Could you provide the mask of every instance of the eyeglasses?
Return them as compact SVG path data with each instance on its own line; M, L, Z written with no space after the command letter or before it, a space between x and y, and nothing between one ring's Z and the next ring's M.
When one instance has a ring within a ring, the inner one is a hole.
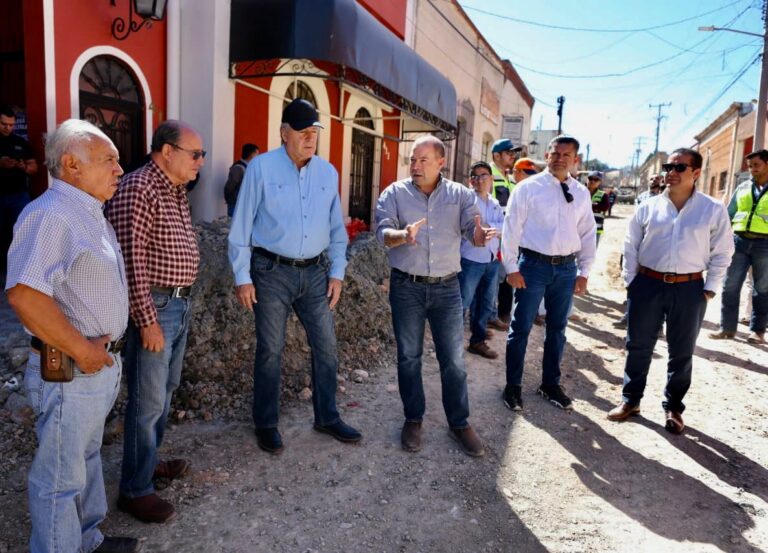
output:
M470 175L470 177L469 177L471 181L484 181L492 177L490 175L486 173L485 174L477 175Z
M674 169L677 173L681 173L685 172L688 167L692 167L691 165L683 163L675 163L677 164L670 163L666 163L661 166L663 171L668 173Z
M561 182L560 184L565 198L568 203L570 203L574 201L574 199L573 195L569 192L569 188L567 184L565 182Z
M169 145L178 150L186 152L191 154L193 161L197 161L201 158L205 158L207 152L204 150L192 150L184 148L172 143L168 143Z

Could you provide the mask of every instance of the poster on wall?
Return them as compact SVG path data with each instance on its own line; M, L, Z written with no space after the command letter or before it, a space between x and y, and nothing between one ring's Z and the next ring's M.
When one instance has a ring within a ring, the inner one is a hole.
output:
M25 110L15 109L16 117L15 125L13 131L17 135L28 141L28 126L27 122L26 111Z
M501 137L510 139L515 146L523 146L523 141L522 137L524 117L522 116L503 116Z

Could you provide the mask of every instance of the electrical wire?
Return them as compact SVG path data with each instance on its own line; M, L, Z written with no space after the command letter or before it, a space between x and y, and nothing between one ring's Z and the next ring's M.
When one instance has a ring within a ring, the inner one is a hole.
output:
M572 27L548 24L494 13L464 4L460 4L463 9L481 13L485 15L519 23L551 29L570 31L583 32L615 33L638 32L647 31L665 28L697 19L717 12L737 4L743 0L736 0L730 3L697 15L679 20L642 28L615 29L605 28L592 28Z

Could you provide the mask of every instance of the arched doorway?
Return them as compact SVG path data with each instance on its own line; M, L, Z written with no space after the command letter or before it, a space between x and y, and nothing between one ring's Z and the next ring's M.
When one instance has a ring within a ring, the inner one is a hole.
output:
M352 136L352 144L349 193L349 206L348 213L351 218L357 218L363 220L370 226L375 146L375 137L371 134L353 127ZM369 112L365 108L361 108L355 113L354 124L373 130L374 126Z
M121 165L127 173L141 165L146 155L144 120L145 101L136 79L128 67L117 58L107 55L94 57L86 63L79 75L80 117L99 127L114 143L120 155Z
M285 109L291 101L297 98L306 100L310 102L317 108L317 102L311 88L304 82L300 80L296 80L287 89L284 98L283 109Z

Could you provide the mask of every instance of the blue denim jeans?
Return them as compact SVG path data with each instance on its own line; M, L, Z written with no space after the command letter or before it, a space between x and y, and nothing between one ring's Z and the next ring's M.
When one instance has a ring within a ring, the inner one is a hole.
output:
M24 380L29 402L37 417L36 430L38 445L28 476L29 505L32 528L30 549L33 553L52 552L91 552L101 544L104 537L98 527L106 516L107 506L100 453L105 420L119 392L121 361L119 356L113 356L114 364L94 374L85 375L76 369L74 380L65 384L42 381L40 374L40 359L37 353L31 352Z
M519 269L524 279L526 287L515 290L515 303L511 325L506 348L506 376L508 385L521 386L528 338L543 297L546 310L545 342L542 363L542 385L560 385L560 365L566 340L565 332L569 310L572 304L575 281L577 273L576 264L555 265L521 254L519 261Z
M257 339L254 366L254 391L252 412L255 428L277 428L279 416L281 358L285 343L285 329L290 310L294 311L305 330L311 351L311 371L313 390L312 398L315 423L321 425L330 425L340 421L335 399L338 361L333 315L329 308L327 293L328 284L327 267L322 263L303 268L293 267L278 263L254 252L251 259L251 277L256 290L258 302L253 306Z
M399 392L404 406L405 420L413 422L421 422L425 412L425 400L422 377L422 361L425 327L425 322L429 321L441 374L443 407L450 427L459 429L468 427L469 405L463 351L463 312L459 281L457 277L437 284L414 283L402 274L393 271L391 275L390 296L393 324L397 347Z
M736 332L737 326L741 289L750 266L752 267L754 283L752 297L752 303L753 307L750 322L750 330L757 332L765 332L768 321L768 240L749 239L734 235L735 251L724 281L722 294L721 313L721 327L724 332Z
M120 493L129 498L141 497L154 493L152 478L158 459L157 450L162 444L173 392L179 387L188 331L191 302L190 298L172 298L165 294L152 294L157 313L157 320L162 330L165 342L163 351L151 352L143 347L139 330L131 321L128 326L125 359L128 393L125 417L124 444Z
M494 311L494 299L498 286L497 278L499 262L495 260L488 263L479 263L461 257L461 264L462 270L459 274L460 289L464 312L470 309L470 324L471 334L469 342L473 344L485 341L486 327Z
M636 406L643 396L658 331L665 320L669 357L667 368L667 382L664 393L666 399L662 403L663 408L680 413L684 411L683 399L690 386L692 370L692 358L698 334L705 314L707 301L704 295L703 280L672 284L668 284L638 273L628 288L628 322L626 343L627 355L625 366L623 393L623 401Z

